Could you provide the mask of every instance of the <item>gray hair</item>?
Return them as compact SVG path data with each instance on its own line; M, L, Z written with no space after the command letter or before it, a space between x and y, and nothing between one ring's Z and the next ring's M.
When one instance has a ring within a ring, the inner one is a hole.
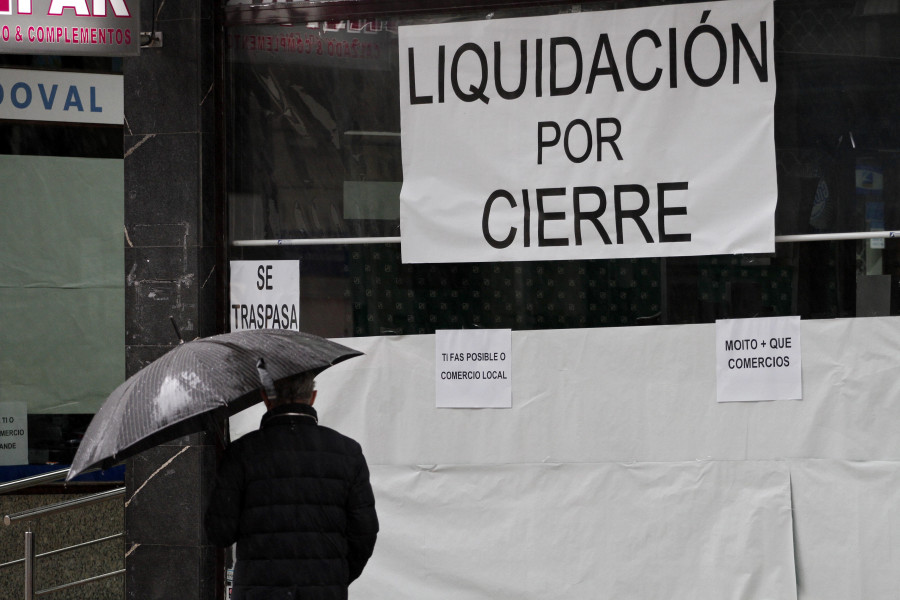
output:
M292 402L308 403L315 389L315 379L316 373L308 372L292 377L279 380L275 382L276 391L278 396L277 404Z

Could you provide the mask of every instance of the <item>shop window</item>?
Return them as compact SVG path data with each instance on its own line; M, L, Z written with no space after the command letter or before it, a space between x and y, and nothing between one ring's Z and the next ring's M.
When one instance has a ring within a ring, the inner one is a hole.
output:
M85 428L110 391L124 381L124 247L123 242L124 198L122 124L92 124L3 119L0 123L0 203L4 217L0 222L0 337L0 434L0 480L18 478L38 471L62 468L71 462ZM5 82L16 82L15 73L67 72L121 74L121 59L102 58L5 55L0 57ZM75 113L77 92L55 90L60 99L68 96ZM44 104L52 103L52 87L48 83ZM6 101L10 102L11 86L6 86ZM121 469L109 476L122 478ZM38 90L30 98L38 103Z
M776 145L778 200L775 218L776 251L770 255L469 264L403 264L400 259L398 193L401 181L397 28L400 24L509 17L654 5L659 2L605 2L482 9L474 11L370 16L367 2L326 12L329 20L297 3L248 7L241 1L227 6L227 164L230 258L251 260L289 258L301 261L301 329L328 336L430 333L438 329L465 327L531 329L713 322L722 318L799 315L805 319L899 314L900 244L877 234L900 228L896 198L900 197L900 123L894 110L900 99L900 14L871 13L866 2L780 0L775 3Z

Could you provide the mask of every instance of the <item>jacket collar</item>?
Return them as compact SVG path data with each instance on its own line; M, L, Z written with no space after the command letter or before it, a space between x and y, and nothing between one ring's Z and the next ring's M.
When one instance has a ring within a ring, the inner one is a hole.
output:
M265 413L262 418L260 424L260 428L279 423L307 423L313 425L318 424L317 411L311 406L300 403L290 403L274 407Z

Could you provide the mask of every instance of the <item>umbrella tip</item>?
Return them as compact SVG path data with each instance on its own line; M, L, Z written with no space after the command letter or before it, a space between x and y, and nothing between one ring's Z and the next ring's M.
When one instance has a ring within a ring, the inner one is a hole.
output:
M169 318L172 325L178 338L179 342L179 344L183 344L184 342L182 335L173 316L170 316Z

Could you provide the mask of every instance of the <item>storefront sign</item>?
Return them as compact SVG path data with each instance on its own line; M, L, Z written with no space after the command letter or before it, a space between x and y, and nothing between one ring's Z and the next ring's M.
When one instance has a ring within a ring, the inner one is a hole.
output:
M139 0L0 0L0 53L96 56L128 56L140 54Z
M774 144L774 91L773 0L740 0L538 17L399 27L401 134L404 180L401 196L402 259L405 263L581 259L773 252L774 248L774 215L777 192Z
M435 334L436 404L437 408L510 408L512 404L511 383L511 330L438 330Z
M123 76L70 72L11 69L0 69L0 119L48 121L82 123L120 124L124 123L123 94Z
M717 398L719 402L781 400L802 400L800 325L800 317L792 317L722 320L716 322Z
M324 67L354 70L389 70L392 64L392 43L396 36L396 27L393 22L379 19L364 19L332 22L316 22L294 25L264 25L231 30L225 39L233 61L250 63L304 65L310 67Z
M27 406L25 402L0 402L0 465L23 465L28 464L28 441Z
M300 270L299 261L285 260L271 261L231 261L230 306L230 319L231 331L254 329L286 329L299 331L300 307Z

